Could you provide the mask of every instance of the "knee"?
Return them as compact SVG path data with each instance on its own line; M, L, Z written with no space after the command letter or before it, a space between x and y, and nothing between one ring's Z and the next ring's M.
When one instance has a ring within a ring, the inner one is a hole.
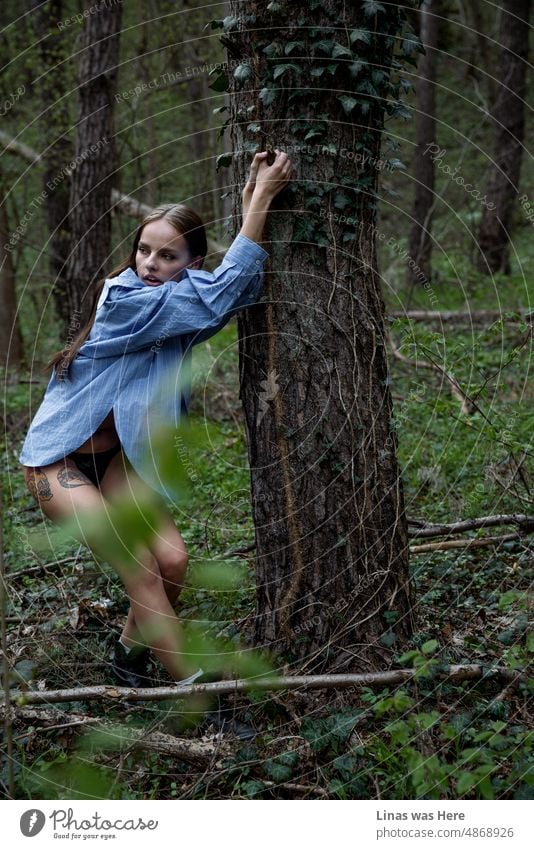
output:
M181 586L185 580L189 558L188 553L182 549L169 548L164 552L158 555L158 563L160 572L163 580L173 585Z

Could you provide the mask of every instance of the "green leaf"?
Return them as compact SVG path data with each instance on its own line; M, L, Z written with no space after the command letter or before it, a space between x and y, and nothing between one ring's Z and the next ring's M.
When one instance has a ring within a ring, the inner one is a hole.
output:
M334 42L334 46L331 54L332 58L347 57L352 59L352 51L348 48L337 42Z
M268 106L272 104L276 98L277 93L276 89L266 87L261 89L259 96L265 106Z
M288 63L290 64L285 64L277 65L274 69L273 75L273 79L276 80L280 77L285 73L291 70L301 74L301 69L296 65L292 63Z
M218 92L223 92L228 90L229 86L229 82L228 77L226 73L220 69L215 69L209 73L209 77L214 79L210 82L209 87L212 90Z
M222 21L224 31L229 32L239 26L239 19L234 16L226 16Z
M438 640L432 639L425 642L421 647L421 651L426 655L432 654L438 649L439 645Z
M223 153L218 156L216 160L216 168L217 172L221 167L228 167L232 164L233 155L230 153Z
M297 48L300 50L304 50L305 46L303 41L291 41L286 44L284 50L285 55L289 55L293 50Z
M358 104L358 100L352 97L345 95L336 97L342 103L343 109L346 114L350 115L353 110Z
M247 63L242 63L235 69L233 74L234 78L240 82L244 82L253 75L252 67Z
M264 763L264 769L267 775L271 777L274 782L284 782L290 779L293 774L293 770L289 767L274 761L269 760Z
M465 771L461 773L456 785L456 793L460 796L468 792L472 789L476 782L476 778L474 774L468 771Z
M411 56L412 53L417 52L424 54L425 50L422 43L420 38L414 33L410 33L403 39L402 44L402 51L405 56Z
M384 13L385 15L386 10L382 3L376 2L376 0L364 0L363 5L363 11L365 16L370 17L380 13Z
M351 44L357 41L362 42L366 44L370 44L371 38L371 34L368 30L362 29L355 29L350 32L350 38Z
M322 39L313 43L314 50L319 50L329 56L332 54L332 50L335 42L332 40Z

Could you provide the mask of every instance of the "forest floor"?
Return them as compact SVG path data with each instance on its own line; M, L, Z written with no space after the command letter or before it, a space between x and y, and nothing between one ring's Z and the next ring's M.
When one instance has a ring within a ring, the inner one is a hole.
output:
M533 798L531 681L513 685L495 678L457 682L441 680L439 672L449 664L469 663L531 671L534 637L531 632L532 538L525 534L486 547L413 553L410 567L416 590L416 630L407 646L391 647L391 668L417 667L416 678L401 685L330 690L242 694L226 700L237 719L252 726L258 734L251 743L198 727L190 703L155 702L138 705L82 700L46 705L47 715L15 713L13 729L14 780L17 798L365 798L378 799L455 798ZM437 265L432 305L427 291L414 291L410 309L471 311L497 309L507 316L503 321L469 325L391 321L391 333L407 361L391 357L391 379L408 518L413 521L448 522L492 514L533 513L533 385L529 378L532 325L514 314L516 308L530 306L532 293L518 268L489 287L459 255L452 276L450 260ZM7 384L4 548L7 577L7 646L13 687L44 691L109 683L109 638L122 624L128 606L120 581L110 570L97 565L88 550L59 535L41 515L25 487L16 456L27 425L30 388L34 399L48 382L34 370ZM244 422L237 393L237 335L234 321L197 353L204 366L195 378L191 419L200 425L209 419L210 442L191 457L197 477L175 519L190 551L190 581L179 600L178 615L239 651L244 650L243 623L254 614L254 550ZM194 576L213 558L226 569L223 585L207 587ZM124 730L166 734L159 749L132 743ZM186 754L169 750L170 738L204 744ZM388 312L399 308L401 283L386 290ZM9 783L7 740L0 749L0 781ZM477 405L463 413L453 382ZM394 279L396 257L391 255L387 279ZM91 729L95 718L110 723L105 728ZM439 365L438 370L420 366L422 359ZM488 535L482 530L469 532L468 538ZM41 531L39 547L34 546L35 530ZM504 536L510 528L491 530Z

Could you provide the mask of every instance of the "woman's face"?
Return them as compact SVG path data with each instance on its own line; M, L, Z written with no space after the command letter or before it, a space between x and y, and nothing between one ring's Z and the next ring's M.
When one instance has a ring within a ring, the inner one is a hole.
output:
M171 280L179 281L182 270L188 267L199 268L202 263L202 257L191 258L185 238L177 233L176 229L166 219L159 219L144 225L135 258L137 276L147 285L156 286Z

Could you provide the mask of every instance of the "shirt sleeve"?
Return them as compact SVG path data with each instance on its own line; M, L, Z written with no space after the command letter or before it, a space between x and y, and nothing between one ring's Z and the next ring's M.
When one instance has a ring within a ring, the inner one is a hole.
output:
M161 345L168 338L179 335L192 334L192 344L196 344L221 329L237 311L255 302L259 296L263 280L263 265L269 254L260 245L239 233L219 265L213 272L185 268L181 281L169 281L156 287L129 288L118 285L110 288L108 296L99 311L89 337L79 352L86 356L111 356L134 351L156 344Z

